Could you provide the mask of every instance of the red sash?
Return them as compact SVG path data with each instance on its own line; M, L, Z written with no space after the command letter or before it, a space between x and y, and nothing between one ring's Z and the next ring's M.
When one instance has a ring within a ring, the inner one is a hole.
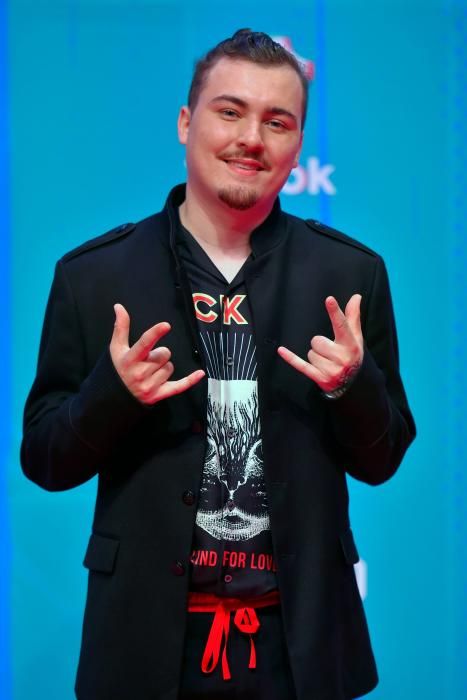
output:
M215 612L214 617L201 662L201 668L204 673L211 673L216 667L222 651L222 672L224 680L229 680L231 676L227 659L227 644L230 628L230 613L235 611L234 624L240 631L250 635L250 651L249 668L256 668L256 651L252 635L258 631L260 624L255 609L279 604L280 600L278 589L259 597L246 599L224 598L209 594L199 593L189 593L188 612Z

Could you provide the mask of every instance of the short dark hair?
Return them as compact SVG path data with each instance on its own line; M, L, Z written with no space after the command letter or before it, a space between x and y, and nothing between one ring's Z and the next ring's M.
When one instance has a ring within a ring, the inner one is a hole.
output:
M247 61L266 66L276 66L289 65L299 76L303 90L302 130L305 122L308 100L308 80L295 56L288 51L280 44L276 42L267 34L260 32L255 32L249 29L240 29L229 38L222 41L210 50L200 59L196 62L188 97L188 105L190 110L194 110L206 80L208 74L215 64L222 58L227 58Z

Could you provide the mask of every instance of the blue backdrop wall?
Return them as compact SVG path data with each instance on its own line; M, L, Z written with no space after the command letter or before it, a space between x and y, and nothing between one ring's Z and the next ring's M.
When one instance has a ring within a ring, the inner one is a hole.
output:
M322 220L377 249L386 259L391 279L400 339L402 371L420 434L396 477L378 489L351 483L352 522L363 561L359 573L382 682L370 696L376 700L458 699L467 697L467 563L467 498L465 428L467 385L465 370L467 337L467 182L467 5L465 0L352 0L236 1L233 7L220 2L173 0L4 0L0 2L0 192L1 204L0 279L2 301L0 350L3 430L0 441L0 535L2 572L0 578L0 698L7 700L72 700L86 581L81 563L90 530L96 483L60 495L42 492L21 475L18 460L22 405L33 377L44 308L55 260L71 247L118 224L141 218L159 209L170 187L185 178L184 153L176 138L176 113L185 100L193 64L205 49L244 25L289 39L298 55L314 63L315 71L303 155L282 194L282 206L293 213Z

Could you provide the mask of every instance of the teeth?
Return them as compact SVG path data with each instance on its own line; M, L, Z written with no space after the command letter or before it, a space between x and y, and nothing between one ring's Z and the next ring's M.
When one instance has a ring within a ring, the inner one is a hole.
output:
M258 170L260 169L256 166L252 166L244 164L233 162L232 163L232 164L239 168L247 170Z

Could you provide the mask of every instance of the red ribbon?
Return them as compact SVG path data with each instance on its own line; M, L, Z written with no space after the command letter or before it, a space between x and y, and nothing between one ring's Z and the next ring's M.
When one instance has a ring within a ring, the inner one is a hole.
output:
M209 594L189 593L188 612L215 612L214 617L204 651L201 664L201 668L204 673L210 673L217 667L220 655L222 659L222 674L224 680L229 680L231 676L227 658L227 645L230 629L230 613L235 610L234 623L238 630L250 636L250 649L249 668L256 668L256 651L253 636L258 630L261 625L254 609L274 605L279 603L279 592L276 590L257 598L247 599L222 598Z

